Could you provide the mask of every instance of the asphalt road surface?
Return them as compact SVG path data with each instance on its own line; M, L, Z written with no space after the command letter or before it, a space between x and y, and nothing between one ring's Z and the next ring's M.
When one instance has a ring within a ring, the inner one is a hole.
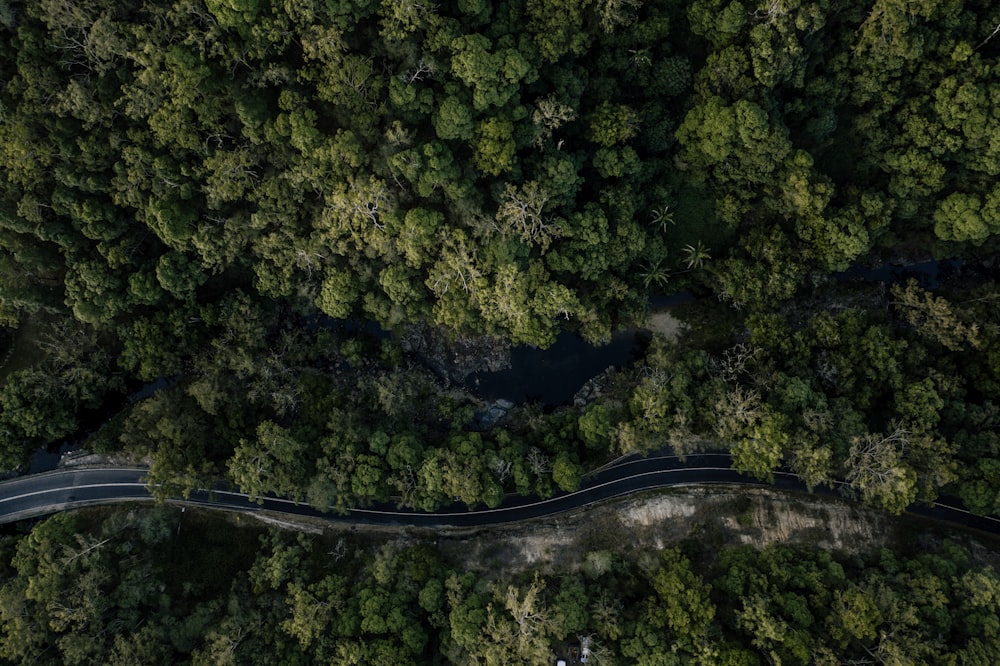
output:
M684 462L671 455L621 459L587 476L580 490L573 493L562 493L545 500L534 497L510 496L499 508L469 511L462 503L431 514L402 509L390 504L352 510L346 515L323 513L306 504L280 498L265 498L261 504L251 502L245 494L221 488L193 493L189 503L222 509L252 512L263 510L361 524L424 527L464 527L496 525L558 514L586 507L612 498L652 489L685 485L750 485L806 493L806 487L790 472L776 472L773 486L739 474L730 468L730 457L722 452L688 456ZM21 477L0 483L0 523L8 523L90 505L135 501L153 501L143 479L147 470L116 468L81 468L55 471ZM943 498L932 507L912 506L911 514L1000 534L1000 519L973 516L955 500ZM838 489L814 489L814 494L844 497Z

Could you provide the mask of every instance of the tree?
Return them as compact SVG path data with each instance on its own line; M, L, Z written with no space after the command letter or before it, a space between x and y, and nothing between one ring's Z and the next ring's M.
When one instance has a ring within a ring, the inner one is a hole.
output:
M516 146L513 137L514 126L510 121L496 117L491 117L477 124L474 157L476 167L484 173L495 176L512 170L515 163Z
M205 180L204 190L207 206L211 209L220 210L227 204L241 202L260 182L260 172L256 155L246 148L232 151L217 151L205 160L204 167L208 174Z
M683 158L694 166L708 170L718 182L731 184L739 189L766 183L791 152L791 145L785 129L776 123L762 107L748 100L740 100L730 106L719 96L711 96L688 113L677 132L677 138L684 147ZM741 196L750 195L738 189Z
M599 145L607 148L634 138L638 132L638 117L635 111L628 106L622 104L616 105L609 102L603 102L595 111L590 119L590 139Z
M680 648L692 653L697 653L702 645L707 641L711 624L717 611L710 598L712 588L691 571L691 563L675 549L668 549L661 554L660 568L653 574L651 582L656 594L655 600L650 598L649 619L654 625L666 628L675 638L674 649Z
M358 283L353 273L347 270L328 267L315 303L321 311L334 318L346 319L351 315L360 291Z
M484 320L498 326L502 330L507 331L513 341L547 347L555 341L559 318L568 319L579 309L579 303L574 293L565 286L551 281L541 262L533 261L525 272L513 264L506 264L498 268L493 284L488 287L481 296L481 312Z
M724 46L733 41L747 23L748 13L742 3L736 0L729 2L725 0L698 0L690 5L687 14L693 32L698 35L705 36L717 47Z
M844 649L852 640L870 641L876 638L876 631L883 622L881 612L868 591L852 584L847 589L835 591L830 615L827 619L831 636Z
M969 346L977 349L981 344L978 323L966 323L964 313L957 311L948 300L923 289L918 284L916 280L911 278L905 286L894 284L890 290L895 300L893 304L901 313L907 322L923 334L935 340L950 351L960 351Z
M416 31L425 29L435 16L436 5L418 0L404 0L400 2L394 2L387 0L381 3L379 10L381 17L381 36L390 41L400 41Z
M205 413L200 410L196 402L176 387L161 390L138 404L129 412L118 435L119 443L131 452L150 457L151 463L145 482L152 495L161 500L188 496L195 490L211 486L216 470L213 462L228 449L228 444L218 440Z
M549 655L549 643L554 621L552 612L545 603L542 596L545 584L537 575L525 590L511 584L505 586L496 583L492 589L493 601L487 605L483 639L487 641L484 645L491 663L511 663L511 658L522 664L537 663L547 660Z
M762 595L755 595L744 600L743 607L737 614L737 624L750 638L750 644L761 650L774 662L783 661L781 654L796 661L807 661L811 653L811 641L808 635L792 626L774 609L768 598Z
M477 501L479 490L477 486L478 478L472 475L465 474L465 482L454 465L458 458L453 454L440 449L425 452L423 460L415 474L417 487L418 507L424 510L433 510L448 501L457 501L457 495L462 495L471 490L473 504ZM445 474L449 477L446 482ZM450 486L446 489L446 483Z
M396 239L396 246L402 253L408 266L416 269L432 263L436 247L437 232L444 222L444 216L439 212L418 206L407 211L404 218L403 226Z
M834 455L831 447L811 441L805 433L796 433L791 436L791 440L795 443L792 449L789 462L792 469L807 486L811 490L817 486L824 484L833 485L832 480L834 465Z
M526 7L527 29L533 36L541 56L545 61L554 62L567 55L579 56L586 50L593 38L584 24L588 8L592 0L529 0Z
M185 363L200 345L204 331L195 309L190 307L165 308L146 317L137 317L127 325L122 326L119 333L123 346L118 362L122 367L129 368L141 381L150 382L162 377L176 376L183 372Z
M576 111L570 106L562 103L552 94L537 100L531 116L532 121L537 129L535 144L540 147L548 141L552 140L554 131L566 124L576 119Z
M860 492L862 499L900 515L917 498L917 474L904 463L903 456L910 441L910 433L898 428L889 435L872 433L853 439L845 465L846 471L845 477L852 487Z
M607 405L602 403L593 403L587 406L586 410L578 419L578 434L588 448L605 449L610 443L610 435L614 422L612 409Z
M288 583L286 600L291 615L281 623L282 629L298 640L302 648L308 648L314 642L331 632L329 628L335 613L343 612L347 604L347 581L343 576L329 575L314 584L305 584L294 582Z
M106 263L95 260L80 259L68 264L65 278L66 300L71 307L76 318L83 322L98 326L102 326L111 322L127 308L125 295L127 292L117 271L113 271Z
M702 268L705 261L712 259L707 249L698 241L696 247L689 244L684 246L683 250L684 254L684 261L687 268L692 269Z
M984 219L981 213L982 204L980 199L976 194L955 193L950 195L941 202L934 214L934 232L940 239L954 241L968 241L978 246L982 244L991 234L1000 233L1000 219Z
M743 436L732 444L733 468L742 473L749 473L758 478L773 482L773 471L778 468L790 438L787 429L787 419L782 415L765 410L759 422L749 427Z
M664 257L655 261L646 262L639 267L638 277L641 278L643 287L647 289L654 288L654 287L664 292L669 284L671 273L667 266Z
M556 455L552 465L552 479L558 488L567 492L573 492L578 489L583 475L583 468L573 458L567 451L562 451Z
M537 181L529 181L521 186L507 184L502 193L496 217L502 231L520 238L525 243L538 245L543 252L547 250L552 241L560 235L560 227L553 219L544 214L549 200L548 194Z
M56 639L56 630L47 620L45 610L38 605L58 601L59 572L65 568L59 566L58 551L63 543L70 543L79 526L73 514L62 513L49 518L34 529L31 535L19 544L12 565L17 576L8 579L0 590L0 620L3 624L5 641L0 642L0 654L9 659L36 660L53 645Z
M266 420L258 425L255 440L241 440L227 464L230 477L251 500L261 504L266 493L301 501L304 497L304 490L311 465L307 446L286 429L271 421Z
M186 254L175 252L168 252L161 256L157 263L156 270L156 277L163 289L180 299L186 300L192 297L195 290L205 282L207 278L200 265L190 259Z
M12 638L7 632L28 629L36 636L14 634L23 644L15 645L6 639L0 645L9 657L36 660L51 649L66 663L79 663L100 658L109 648L112 638L103 632L105 619L117 610L113 593L118 585L114 579L119 572L114 551L120 546L119 531L87 530L70 515L59 515L45 521L18 545L12 563L18 574L18 586L7 584L0 596L0 615L5 625L5 639ZM20 594L24 602L19 608L4 602L4 595ZM10 617L7 613L16 609L22 613L21 617ZM38 638L46 645L43 649L37 642ZM132 579L131 584L138 585L139 581Z
M476 320L478 294L485 286L485 282L478 258L478 249L463 229L443 228L438 233L439 249L438 258L430 270L425 284L436 296L434 312L436 322L458 328L470 325Z
M456 140L467 141L473 138L475 127L473 110L456 95L448 95L442 102L433 115L432 120L437 136L444 140Z
M636 19L642 4L641 0L598 0L597 7L600 18L600 24L605 33L610 33L617 29L631 25Z
M868 54L883 67L889 69L898 69L904 60L918 59L923 53L923 37L920 33L921 19L928 20L938 7L936 3L920 0L913 3L901 4L887 0L880 0L873 5L871 11L859 29L859 37L855 50L856 55Z
M260 0L206 0L206 6L213 15L224 27L250 27L260 10Z
M630 178L641 172L643 167L638 155L632 147L627 146L620 148L601 148L594 153L593 164L601 177L606 179L615 178Z
M501 48L494 50L490 38L480 34L470 34L456 38L450 45L452 53L451 72L471 90L473 107L477 111L483 111L492 106L500 108L506 106L517 95L520 85L533 83L538 77L538 72L521 52L514 48Z
M724 395L719 398L714 407L714 428L719 437L725 440L732 440L737 438L750 427L759 422L765 413L760 393L755 390L749 390L738 385L734 388L726 391Z
M25 458L37 444L56 441L78 429L77 414L85 409L93 409L99 406L108 392L121 389L121 378L114 375L110 366L112 356L101 345L96 331L67 317L47 319L47 330L38 331L35 344L44 357L33 365L10 373L0 391L0 457L0 464L10 470L23 463Z

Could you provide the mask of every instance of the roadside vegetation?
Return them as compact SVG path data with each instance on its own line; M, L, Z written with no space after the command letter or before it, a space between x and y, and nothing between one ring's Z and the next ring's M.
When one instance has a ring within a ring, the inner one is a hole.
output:
M682 452L708 446L732 449L737 468L764 479L784 463L815 485L845 477L864 500L896 512L948 490L979 512L996 513L1000 462L1000 314L994 257L1000 220L995 176L1000 119L992 105L998 10L982 2L879 4L677 2L527 2L145 3L87 0L66 4L4 2L0 14L0 166L0 307L8 328L26 322L36 332L0 386L0 467L16 469L34 449L74 434L117 394L158 378L172 377L171 388L127 408L88 445L102 453L123 450L152 461L151 480L169 497L223 475L251 494L279 493L335 509L389 499L424 509L452 502L492 506L507 492L550 492L575 488L585 470L614 456L670 445ZM616 327L639 324L650 295L688 288L702 299L691 311L712 334L676 347L657 343L644 363L617 376L613 390L583 409L516 409L501 428L477 427L476 402L450 390L448 373L431 376L401 342L415 326L431 326L438 337L548 346L564 330L600 344ZM831 273L890 253L895 246L914 256L963 257L960 275L935 292L907 282L882 293L828 281ZM386 336L368 335L374 329L343 322L378 322Z
M876 660L886 663L987 663L999 649L1000 575L970 559L969 550L952 541L924 542L914 551L862 550L849 554L793 545L707 547L696 535L668 548L623 552L600 550L562 554L566 568L543 575L525 565L521 572L475 573L460 561L445 561L430 540L335 533L312 535L235 525L210 515L162 507L60 514L36 525L29 534L0 537L3 567L0 591L0 655L11 664L311 664L548 664L566 645L588 644L592 664L836 664Z
M894 514L943 494L957 495L975 513L1000 515L1000 6L988 0L445 0L435 3L412 0L0 0L0 322L7 330L0 340L0 470L21 470L32 451L77 436L95 453L133 456L150 463L149 481L163 499L225 479L255 497L275 493L334 511L383 501L428 510L458 501L470 507L496 506L507 493L549 494L576 489L586 471L623 454L671 447L682 455L707 448L731 451L736 469L763 480L787 466L813 486L846 479L859 500ZM432 551L402 548L368 562L344 552L344 574L329 574L326 550L274 533L230 565L225 589L158 587L159 565L126 569L168 541L150 513L119 527L57 517L11 545L3 632L9 658L99 661L148 647L151 663L194 653L207 664L286 650L302 662L378 660L368 650L445 663L531 662L550 643L590 629L625 663L669 663L670 655L732 664L822 659L974 663L995 652L993 592L993 573L969 570L955 549L919 556L883 554L843 559L781 549L723 552L704 566L682 551L657 555L643 565L614 563L584 582L528 578L490 586L461 571L442 571ZM689 327L678 342L654 338L643 358L602 378L601 390L574 406L518 405L488 422L481 401L456 389L445 360L423 358L408 341L435 337L426 348L549 345L564 332L600 345L615 331L640 325L652 297L689 290L697 301L676 311ZM836 277L853 265L928 259L957 259L958 270L938 283L857 284ZM126 403L124 395L159 378L168 386L145 399ZM85 567L72 581L45 566ZM791 559L803 567L792 581L778 574ZM107 593L88 602L74 584ZM387 563L413 573L408 584Z

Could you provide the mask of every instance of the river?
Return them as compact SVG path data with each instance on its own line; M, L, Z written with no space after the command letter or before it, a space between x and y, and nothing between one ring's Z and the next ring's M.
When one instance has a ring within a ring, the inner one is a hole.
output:
M504 399L517 404L532 402L551 408L572 403L574 395L592 378L612 367L623 368L643 358L652 335L648 329L637 328L615 333L608 344L596 348L574 333L562 333L547 350L521 345L512 349L510 368L494 372L475 372L465 379L462 387L476 397L488 402ZM144 398L176 382L180 378L160 379L135 387L130 394L111 397L103 407L87 418L80 432L32 454L27 472L34 473L55 469L64 453L79 449L88 436L106 419L114 415L127 404ZM832 277L839 281L900 283L914 277L924 288L934 289L961 267L961 261L929 261L906 265L885 264L875 267L854 266ZM650 300L650 311L655 312L697 300L689 291L676 294L656 296ZM388 335L376 326L368 324L357 324L358 331L379 337Z

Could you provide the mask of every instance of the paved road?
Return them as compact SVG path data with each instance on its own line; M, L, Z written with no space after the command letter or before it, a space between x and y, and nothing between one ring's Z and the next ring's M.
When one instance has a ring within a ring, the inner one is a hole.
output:
M141 480L147 471L139 469L87 469L62 470L20 477L0 483L0 524L57 512L62 510L94 504L151 499L147 487Z
M736 484L769 487L805 493L805 487L789 472L776 472L774 485L770 486L741 475L729 468L730 458L726 453L691 455L683 462L670 455L623 459L587 477L581 491L562 494L546 500L512 495L500 508L474 511L458 505L433 513L400 510L390 505L353 510L345 516L325 514L305 504L279 498L266 498L262 504L252 503L245 494L221 489L195 493L189 501L200 505L244 511L264 510L365 524L427 527L496 525L563 513L612 498L645 490L682 485ZM152 501L143 480L144 469L110 469L87 468L64 470L22 477L0 483L0 523L7 523L89 505L129 501ZM1000 519L973 516L952 499L944 498L933 507L914 507L913 514L1000 534ZM824 488L814 493L841 496L838 491Z

